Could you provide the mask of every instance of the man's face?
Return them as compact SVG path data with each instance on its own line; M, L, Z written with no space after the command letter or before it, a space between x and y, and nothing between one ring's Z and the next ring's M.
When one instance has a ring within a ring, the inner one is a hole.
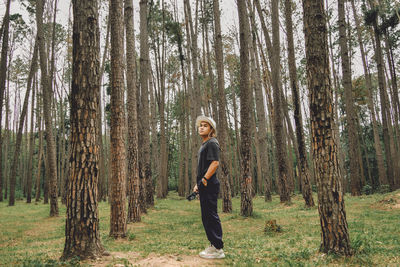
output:
M208 136L209 132L210 134L211 129L210 125L206 122L201 122L198 128L199 135L202 136Z

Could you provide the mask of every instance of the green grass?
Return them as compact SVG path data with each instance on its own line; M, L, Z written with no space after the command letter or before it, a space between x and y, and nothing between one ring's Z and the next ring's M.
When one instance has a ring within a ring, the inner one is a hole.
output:
M292 205L286 206L279 203L279 196L274 196L272 202L266 203L260 196L254 199L254 216L246 218L239 215L240 198L233 198L233 212L229 214L220 214L224 235L226 259L217 262L222 265L253 266L343 266L400 266L400 260L400 209L383 208L383 204L378 204L382 199L399 198L399 191L387 194L356 197L346 196L345 200L347 216L352 246L355 252L354 256L346 258L335 255L327 255L319 252L320 236L320 226L317 208L305 209L301 195L294 196ZM128 225L128 237L123 240L115 240L109 237L109 205L105 201L99 204L101 240L106 249L112 253L136 254L138 258L145 258L152 255L196 256L208 243L202 226L198 200L189 202L171 192L166 200L156 200L155 207L142 216L142 222ZM56 218L49 218L49 206L41 204L29 204L19 201L11 208L4 202L0 203L0 266L71 266L80 264L76 259L68 262L58 262L63 250L64 241L65 207L60 204L60 216ZM265 220L275 219L282 228L280 233L264 233ZM108 264L111 266L116 263L130 265L127 259L121 258ZM89 265L86 261L83 265Z

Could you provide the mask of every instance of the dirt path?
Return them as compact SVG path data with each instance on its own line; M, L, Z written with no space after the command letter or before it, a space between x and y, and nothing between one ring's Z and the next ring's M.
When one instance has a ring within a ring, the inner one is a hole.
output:
M130 266L153 267L181 267L186 266L190 267L203 266L223 266L223 260L213 260L203 259L198 256L167 255L162 255L150 254L145 258L141 258L139 254L134 252L114 252L110 254L112 255L93 261L84 262L94 266L104 267L108 266L119 267Z
M398 193L394 195L390 195L381 200L376 203L375 203L371 206L377 209L386 210L400 209L400 193Z

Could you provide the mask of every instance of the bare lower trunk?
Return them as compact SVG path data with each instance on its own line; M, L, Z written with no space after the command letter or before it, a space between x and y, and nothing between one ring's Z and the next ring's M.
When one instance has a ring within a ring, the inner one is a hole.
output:
M27 179L27 203L31 203L32 193L32 188L33 168L33 156L35 144L34 145L35 140L34 129L34 116L35 96L35 83L33 86L32 92L31 113L31 119L30 117L31 123L30 128L29 149L28 167L26 179Z
M324 4L318 1L307 0L303 0L305 42L306 46L307 72L307 79L310 92L310 108L313 158L315 169L315 174L318 190L318 208L320 217L321 229L321 242L320 251L327 253L329 252L347 255L351 255L350 241L344 203L340 171L338 167L337 150L334 127L333 98L330 77L328 49L326 20Z
M41 72L41 82L43 93L43 105L46 135L46 144L48 172L49 182L50 210L50 216L58 216L57 185L56 155L56 151L55 142L53 134L53 124L51 116L52 89L51 82L49 79L47 71L47 58L44 41L43 20L43 16L44 0L37 0L36 13L37 31Z
M111 207L110 236L116 238L126 237L127 230L126 219L126 165L125 130L124 94L123 65L123 0L111 1L110 8L111 32L111 121L111 199Z
M382 123L383 139L384 143L386 160L387 168L387 178L391 189L394 190L394 175L393 171L394 167L392 155L392 150L394 149L391 145L389 131L390 118L388 115L386 103L387 103L386 96L386 85L384 75L384 69L383 71L384 66L382 52L380 37L378 31L376 20L373 24L376 44L375 49L375 59L377 64L378 74L378 81L380 97L381 108L382 118Z
M222 148L220 163L221 172L219 173L222 185L222 195L223 203L222 208L223 212L230 213L232 212L231 190L229 181L228 158L227 126L226 111L226 106L225 95L223 58L222 41L220 19L219 0L214 0L213 11L214 11L215 31L215 51L217 68L218 80L217 79L218 85L218 119L219 125L218 129L219 137L219 141Z
M98 128L97 120L100 95L99 73L100 61L99 53L100 47L100 36L98 22L98 2L94 0L85 1L73 0L74 19L73 30L73 55L71 101L71 137L70 171L67 184L66 206L67 210L67 215L65 229L65 244L62 259L69 259L73 257L86 258L96 258L104 254L104 249L100 240L98 205L98 191L99 159Z
M19 161L19 157L20 153L22 138L22 132L26 114L27 112L28 105L30 92L32 87L32 81L37 68L37 63L38 51L37 53L38 48L35 42L33 53L30 70L27 83L27 88L24 101L22 110L19 122L19 126L16 138L14 155L10 171L10 189L9 206L13 206L15 203L15 192L16 176L16 172L18 168L17 165ZM19 177L23 177L23 173L21 172Z
M255 87L254 85L255 93L256 110L258 125L258 141L260 149L260 164L261 170L258 176L258 186L262 187L264 182L264 187L262 188L259 188L260 192L264 191L265 198L267 201L271 201L271 179L269 171L268 153L267 126L266 116L265 114L264 97L262 91L262 89L260 65L258 57L258 51L257 47L256 38L253 38L253 46L252 44L253 51L250 53L254 53L255 67ZM256 29L254 13L251 17L251 23L253 31L257 30Z
M2 45L0 63L0 107L3 107L3 103L6 84L7 67L9 36L10 7L11 0L7 0L6 5L6 9L5 14L3 20L2 30L0 35L2 36ZM3 141L1 128L2 114L2 108L0 108L0 167L1 169L3 159L2 158L3 154L2 153L2 143ZM0 170L0 201L4 200L3 199L2 193L3 179L3 174ZM5 191L7 192L7 187L5 187Z
M276 159L279 176L278 178L278 182L280 189L280 201L284 203L291 202L289 186L289 178L287 167L287 154L283 128L282 108L283 102L280 91L282 90L279 82L280 78L280 48L279 25L279 14L278 0L272 0L271 4L272 16L273 48L273 53L271 65L273 94L273 105L275 110L273 119L274 123L274 138L276 146Z
M349 145L350 176L351 182L351 192L353 196L361 195L362 177L361 178L362 170L362 162L360 162L359 151L359 142L357 122L357 114L355 111L351 80L350 62L348 52L346 31L345 18L344 0L338 0L339 20L339 39L341 55L343 82L347 123L346 126L347 126Z
M388 184L387 178L386 176L383 155L376 117L375 110L373 103L373 97L372 99L373 91L371 79L371 76L368 69L367 60L367 56L365 52L364 46L361 29L360 28L360 24L359 19L357 15L355 7L354 0L351 0L353 14L356 24L357 34L363 66L364 72L364 77L366 82L367 92L367 101L371 114L371 118L373 130L374 140L374 145L377 162L378 169L379 181L380 185L384 185Z
M127 89L128 129L128 181L129 183L128 188L129 201L127 222L137 222L141 220L140 214L139 197L139 185L140 181L138 163L138 143L137 110L137 90L135 72L136 74L135 65L135 46L133 18L133 0L124 0L125 11L124 14L125 18L126 40L127 84Z
M107 191L108 169L106 165L106 154L105 152L106 148L106 144L103 144L103 136L102 132L103 125L101 103L102 103L101 98L101 92L100 95L100 99L98 107L98 121L97 119L98 127L98 139L100 152L99 157L99 182L98 186L99 188L98 193L98 197L99 201L101 200L105 201L107 196ZM110 20L108 16L107 25L107 29L104 52L103 53L102 62L100 68L99 83L101 88L107 54L109 48ZM105 127L104 136L106 140L107 134L107 128Z
M299 177L301 186L301 190L305 204L308 208L314 206L314 201L312 195L309 166L308 164L306 150L304 134L303 129L303 123L300 100L299 88L297 78L297 73L295 56L293 34L292 9L292 0L285 0L285 16L287 36L288 50L288 58L290 82L292 94L292 99L294 107L294 118L296 126L296 133L298 149L298 159Z
M37 115L38 127L39 142L38 147L38 159L36 179L35 186L35 201L36 203L40 201L40 194L41 188L40 181L42 165L43 151L43 135L41 117L40 101L39 100L40 98L38 94L37 101L37 111L38 117Z
M250 77L249 64L249 45L248 43L250 31L249 23L247 14L246 1L238 1L239 28L240 34L240 111L241 126L240 130L241 138L241 146L240 144L241 152L241 210L240 214L243 216L251 216L253 212L252 193L252 179L250 165L251 167L251 139L252 135L251 118L252 107L250 105L252 96L249 81Z
M198 115L200 115L200 107L199 103L200 96L198 90L199 90L198 75L197 47L197 33L194 33L190 5L190 1L184 0L185 22L186 26L187 42L187 54L188 62L187 60L188 76L187 75L188 83L188 89L190 97L190 105L189 103L191 114L190 126L191 132L191 180L190 187L193 188L196 183L197 175L196 169L197 167L197 150L199 146L199 142L198 133L195 124L195 120Z
M148 31L147 29L148 13L148 0L140 0L140 69L145 71L140 71L141 99L142 111L140 120L142 121L142 131L140 134L143 142L139 142L140 146L139 149L143 151L143 156L141 172L143 183L142 183L146 193L143 205L141 202L142 207L142 211L145 211L147 205L154 206L152 172L150 158L150 137L148 133L150 132L150 122L149 115L150 117L149 106L149 88L148 84L149 78L148 74L152 72L150 71L149 58Z

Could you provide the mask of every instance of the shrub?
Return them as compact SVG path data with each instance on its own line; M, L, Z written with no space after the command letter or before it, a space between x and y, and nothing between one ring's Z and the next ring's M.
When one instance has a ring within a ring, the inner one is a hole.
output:
M362 194L369 195L373 193L373 188L368 184L366 184L362 189L362 191L361 189Z
M267 220L265 224L264 231L266 233L278 232L282 232L282 230L281 226L276 223L276 220Z
M377 188L377 192L381 194L387 193L390 192L390 188L389 185L381 185Z

